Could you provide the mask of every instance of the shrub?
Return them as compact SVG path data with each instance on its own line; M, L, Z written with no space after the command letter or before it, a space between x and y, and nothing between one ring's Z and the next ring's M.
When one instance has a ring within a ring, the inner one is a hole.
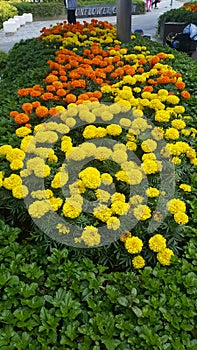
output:
M159 17L158 22L158 34L160 33L161 27L162 24L168 22L185 22L186 24L186 25L190 23L197 24L197 17L196 13L194 13L185 9L181 8L177 9L173 9L164 13Z
M20 15L24 13L32 13L33 17L34 20L42 18L55 17L61 16L65 13L64 11L65 7L62 1L61 3L56 2L44 3L45 2L40 3L24 2L18 2L12 4L17 8L19 16Z
M3 22L8 20L8 19L13 17L18 14L17 9L16 7L12 5L5 1L1 1L0 4L0 28L4 27L3 26Z

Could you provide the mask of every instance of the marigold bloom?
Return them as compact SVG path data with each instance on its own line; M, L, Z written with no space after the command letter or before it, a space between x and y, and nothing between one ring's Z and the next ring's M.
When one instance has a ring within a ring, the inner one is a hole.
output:
M125 243L125 247L128 251L129 253L133 254L140 253L142 249L143 245L143 244L142 240L137 237L130 237L132 238L127 238Z
M171 263L171 258L174 254L173 251L168 248L163 249L165 250L159 252L157 255L157 259L161 264L165 266L169 266Z
M157 234L155 235L149 239L149 246L152 251L157 252L163 251L166 247L166 240L161 234Z
M145 265L145 261L143 257L141 256L137 256L132 259L132 263L134 267L134 268L139 269L143 268Z
M92 226L86 226L82 233L81 238L87 246L91 247L98 246L100 244L101 238L100 234L98 233L98 229Z

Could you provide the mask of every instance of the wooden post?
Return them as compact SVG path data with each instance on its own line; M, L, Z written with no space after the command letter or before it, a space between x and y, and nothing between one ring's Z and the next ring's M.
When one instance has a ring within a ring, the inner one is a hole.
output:
M131 33L131 15L132 1L130 0L117 0L117 37L121 42L126 43L130 41Z

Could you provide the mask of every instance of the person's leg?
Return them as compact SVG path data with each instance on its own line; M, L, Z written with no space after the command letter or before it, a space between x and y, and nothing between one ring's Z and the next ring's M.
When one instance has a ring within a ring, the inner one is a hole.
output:
M68 23L72 24L70 23L72 23L71 10L67 10L67 17Z
M71 22L69 23L75 24L76 22L75 10L70 10L70 18Z

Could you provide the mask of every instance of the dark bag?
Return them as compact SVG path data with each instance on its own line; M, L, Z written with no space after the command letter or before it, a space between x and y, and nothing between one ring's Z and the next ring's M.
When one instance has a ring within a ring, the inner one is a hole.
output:
M188 52L195 51L197 46L197 41L192 40L189 35L190 34L178 33L169 33L167 37L166 38L166 42L169 46L178 50L179 51Z

